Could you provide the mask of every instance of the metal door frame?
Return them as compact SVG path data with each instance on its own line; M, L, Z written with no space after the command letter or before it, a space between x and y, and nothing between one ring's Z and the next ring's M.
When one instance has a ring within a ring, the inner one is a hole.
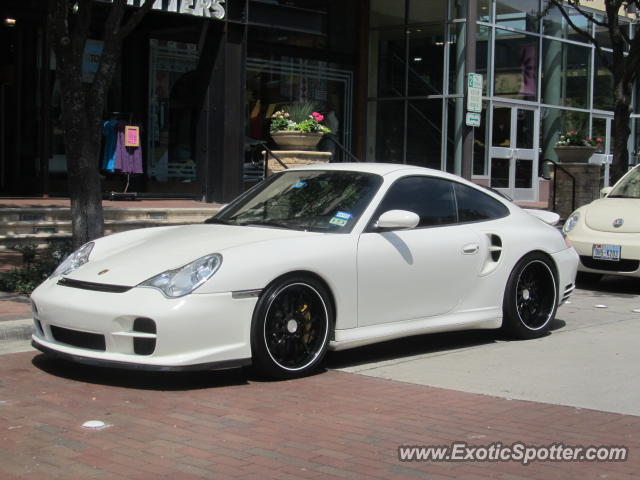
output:
M540 109L535 106L524 105L519 103L493 101L490 107L492 131L490 133L490 143L488 167L489 181L492 177L492 158L498 158L509 159L509 187L495 189L508 195L515 201L537 201L539 193L538 176L540 116ZM510 122L510 147L493 146L493 129L495 125L493 118L495 108L507 108L511 109ZM518 110L527 110L533 112L534 116L533 123L533 148L529 149L517 148L517 114ZM516 160L531 160L532 166L531 189L515 188Z
M590 164L604 165L603 179L604 183L603 187L607 187L610 186L610 168L613 158L613 146L611 143L611 138L613 115L598 113L592 113L591 130L591 135L593 138L593 119L600 119L605 121L605 128L604 149L604 153L594 153L589 160Z

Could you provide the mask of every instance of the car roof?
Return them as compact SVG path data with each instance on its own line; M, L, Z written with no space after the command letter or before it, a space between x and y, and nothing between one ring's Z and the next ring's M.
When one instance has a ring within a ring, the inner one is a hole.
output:
M417 166L403 164L368 162L361 162L357 163L318 163L300 166L289 169L285 171L315 170L336 171L348 171L363 172L375 174L382 176L392 176L392 180L398 177L410 175L427 175L456 181L470 186L481 191L497 199L510 208L515 205L509 198L494 190L472 182L459 176L444 171Z
M422 167L410 165L389 163L360 162L358 163L339 163L311 164L288 169L291 170L323 170L346 171L366 172L384 176L392 173L399 172L406 174L414 172L415 174L430 175L453 179L461 180L460 177L438 170Z

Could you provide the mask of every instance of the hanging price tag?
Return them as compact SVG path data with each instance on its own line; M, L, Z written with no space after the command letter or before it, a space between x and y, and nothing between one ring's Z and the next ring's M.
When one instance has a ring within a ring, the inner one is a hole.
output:
M128 125L124 127L125 145L127 147L140 147L139 126L130 126Z

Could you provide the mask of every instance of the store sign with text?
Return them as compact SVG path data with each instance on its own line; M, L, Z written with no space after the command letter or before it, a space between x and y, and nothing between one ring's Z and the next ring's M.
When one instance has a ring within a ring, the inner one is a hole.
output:
M226 13L223 5L226 0L146 0L149 1L153 1L152 9L157 10L174 13L185 14L207 18L223 19ZM145 2L145 0L127 0L127 4L131 6L138 7L142 6ZM112 3L112 0L100 0L106 3Z

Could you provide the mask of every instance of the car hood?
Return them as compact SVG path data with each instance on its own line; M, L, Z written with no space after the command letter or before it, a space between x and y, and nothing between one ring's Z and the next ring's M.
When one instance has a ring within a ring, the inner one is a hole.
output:
M162 272L180 267L211 253L223 253L228 249L277 239L318 235L314 233L275 228L221 225L189 225L187 226L140 229L104 237L96 241L88 263L66 276L71 279L104 284L134 286Z
M638 209L640 206L640 200L636 199L614 198L604 198L593 201L586 209L585 216L585 222L588 227L594 230L606 232L625 233L640 233L640 215L638 215ZM623 221L622 225L618 227L614 227L614 221L619 219Z

